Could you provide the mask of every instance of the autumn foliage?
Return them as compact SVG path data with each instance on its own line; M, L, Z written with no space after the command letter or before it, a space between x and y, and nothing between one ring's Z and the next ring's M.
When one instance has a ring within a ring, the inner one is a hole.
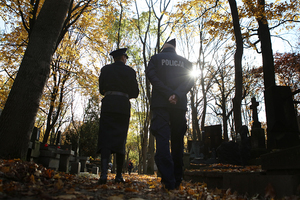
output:
M99 176L94 174L84 173L77 175L54 171L32 162L21 161L19 158L13 160L0 160L0 198L15 199L40 199L50 200L59 199L63 200L68 199L90 199L108 199L112 200L131 199L158 199L205 199L209 200L218 199L237 199L241 200L246 199L275 199L275 193L274 188L270 185L266 188L266 192L265 196L256 195L251 197L246 194L240 194L230 189L209 189L206 183L183 181L178 189L170 191L165 190L161 182L161 178L154 175L140 175L134 174L128 175L127 173L123 175L126 181L125 184L118 184L114 183L115 174L109 173L107 184L99 185L97 183ZM204 171L223 172L254 172L261 171L260 167L246 167L231 165L215 164L207 167ZM287 197L284 199L297 199L297 197Z

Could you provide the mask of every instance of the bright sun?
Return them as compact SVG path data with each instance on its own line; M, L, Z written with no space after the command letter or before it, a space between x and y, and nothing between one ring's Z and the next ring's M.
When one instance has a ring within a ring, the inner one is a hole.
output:
M193 70L190 71L190 76L194 78L196 78L200 76L201 71L198 69L197 70L194 66Z

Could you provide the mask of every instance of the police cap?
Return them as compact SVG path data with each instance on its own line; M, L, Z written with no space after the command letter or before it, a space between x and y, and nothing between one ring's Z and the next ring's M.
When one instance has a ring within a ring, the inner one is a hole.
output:
M166 43L170 44L175 47L176 47L176 41L177 40L173 39L171 40L170 40L167 42Z
M127 58L128 60L128 55L126 54L127 48L120 48L122 49L118 49L113 51L108 55L110 55L115 58L116 57L123 55L125 55Z

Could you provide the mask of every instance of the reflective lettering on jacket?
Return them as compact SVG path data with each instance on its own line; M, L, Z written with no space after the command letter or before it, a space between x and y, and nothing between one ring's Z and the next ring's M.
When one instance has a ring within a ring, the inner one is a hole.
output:
M184 62L182 61L176 60L162 59L161 62L162 62L161 65L171 66L175 66L184 68Z

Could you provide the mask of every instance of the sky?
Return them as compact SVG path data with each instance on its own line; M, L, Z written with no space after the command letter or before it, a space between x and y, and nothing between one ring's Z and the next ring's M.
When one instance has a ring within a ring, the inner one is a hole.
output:
M281 39L274 37L272 37L272 41L273 53L280 52L280 53L293 51L294 49L289 46L289 44ZM297 43L295 42L300 42L299 40L300 36L299 31L299 27L297 30L293 31L286 31L285 33L281 33L287 40L291 41L295 44ZM261 55L256 54L256 59L257 57L256 61L258 65L261 63ZM140 5L142 9L148 7L145 5L143 5L144 0L138 0L139 3L139 7ZM0 26L1 32L4 28L4 23L0 17ZM261 121L265 121L265 117L264 115L260 115L260 117L259 117ZM172 7L176 1L172 1L170 7ZM247 54L248 52L246 49L244 54ZM81 107L82 106L79 106L79 110ZM134 10L136 9L134 8L133 8ZM82 100L79 101L82 102ZM80 113L82 112L81 110ZM260 112L263 113L265 112Z

